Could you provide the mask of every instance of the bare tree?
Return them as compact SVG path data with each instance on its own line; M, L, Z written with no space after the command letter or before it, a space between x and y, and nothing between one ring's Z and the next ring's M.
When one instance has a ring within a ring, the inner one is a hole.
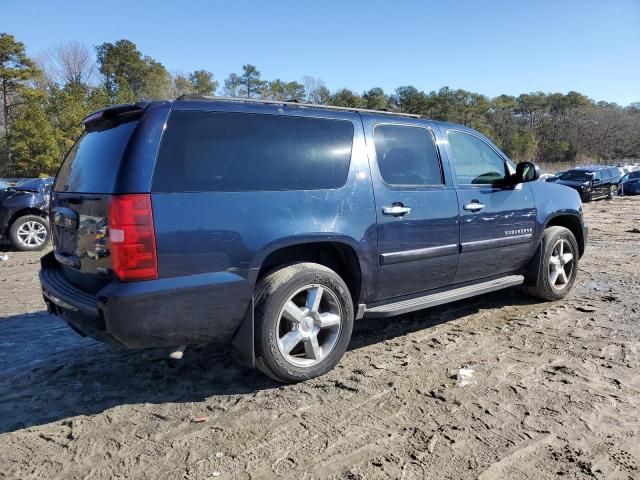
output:
M63 84L69 84L88 85L92 80L96 72L95 63L92 51L85 45L77 41L71 41L60 45L50 50L48 54L51 66L51 72L54 76L57 82Z
M325 84L321 79L311 76L303 76L302 79L307 97L307 101L308 100L314 103L322 103L321 98L325 90L327 91Z

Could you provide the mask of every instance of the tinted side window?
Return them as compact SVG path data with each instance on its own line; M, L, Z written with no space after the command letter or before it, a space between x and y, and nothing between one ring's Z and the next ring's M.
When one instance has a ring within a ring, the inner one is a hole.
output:
M507 173L505 162L494 150L481 140L474 136L463 132L453 131L448 131L447 137L452 157L454 169L458 183L463 184L493 184L497 183L505 178Z
M181 191L243 191L332 189L343 186L346 182L350 162L353 137L353 125L348 121L288 116L188 111L176 111L171 114L158 157L153 184L154 191L172 192Z
M433 136L427 128L395 125L377 125L374 130L374 138L377 161L381 176L386 183L393 185L407 185L418 186L443 184L442 174L437 151Z

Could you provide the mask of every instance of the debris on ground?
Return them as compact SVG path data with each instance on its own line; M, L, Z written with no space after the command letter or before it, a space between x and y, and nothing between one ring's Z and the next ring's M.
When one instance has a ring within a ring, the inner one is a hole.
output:
M593 306L589 305L579 305L574 308L578 311L587 313L596 312L597 310L597 308Z
M472 379L475 372L474 370L468 367L463 367L451 373L451 378L455 378L457 381L457 386L462 387L473 384L477 384Z

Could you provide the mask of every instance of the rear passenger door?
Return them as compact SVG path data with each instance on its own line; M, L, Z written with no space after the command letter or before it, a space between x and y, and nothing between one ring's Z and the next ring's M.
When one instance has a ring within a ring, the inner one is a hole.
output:
M452 171L455 177L460 211L460 261L454 282L458 283L476 280L514 271L524 266L532 255L537 213L530 185L524 182L513 186L504 186L503 180L510 174L510 169L505 159L484 139L467 131L449 129L446 133L448 153Z
M433 132L427 125L395 123L385 123L363 116L375 195L378 237L378 279L374 299L381 300L449 285L452 281L457 267L459 232L457 200L455 190L445 184L443 168Z

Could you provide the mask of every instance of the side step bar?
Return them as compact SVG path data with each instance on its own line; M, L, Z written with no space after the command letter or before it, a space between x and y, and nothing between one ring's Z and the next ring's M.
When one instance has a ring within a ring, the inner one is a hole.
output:
M512 275L472 285L410 299L382 305L370 308L365 308L364 315L365 318L378 318L398 315L418 310L452 302L501 289L509 287L523 284L524 280L524 276L520 275Z

